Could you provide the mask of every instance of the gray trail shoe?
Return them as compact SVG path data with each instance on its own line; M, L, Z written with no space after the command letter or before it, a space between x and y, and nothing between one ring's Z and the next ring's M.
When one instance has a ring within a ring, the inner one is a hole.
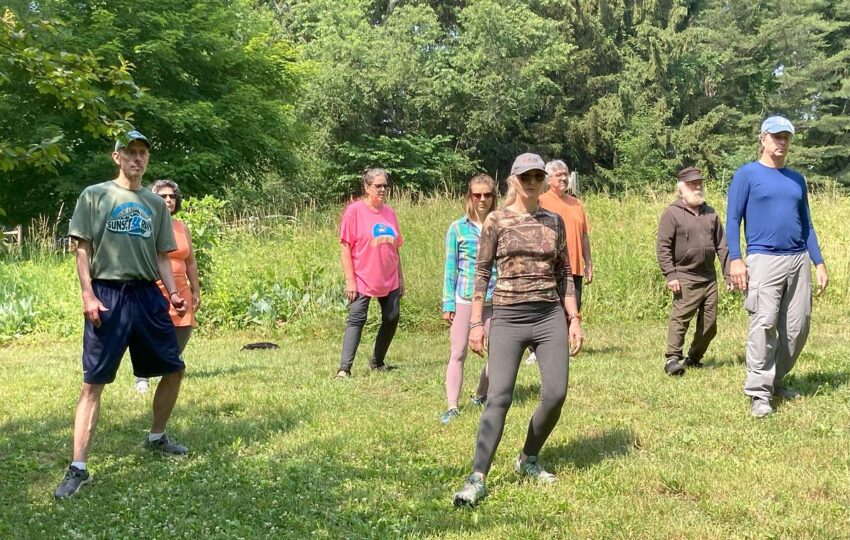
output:
M74 495L85 485L91 482L92 478L90 474L87 470L81 470L71 465L66 472L62 480L54 493L55 499L62 499L70 497Z
M686 370L680 361L675 359L671 359L666 362L664 369L667 374L671 376L680 376L684 375Z
M752 416L756 418L761 418L765 417L774 413L774 410L770 404L768 400L760 398L752 398L751 403L751 407L750 411Z
M450 408L446 412L442 414L440 420L442 424L449 424L453 418L460 416L460 411L456 408Z
M515 470L520 476L530 478L541 483L551 484L555 483L557 479L555 475L544 470L538 461L537 456L527 456L525 461L521 461L521 455L518 455L515 464Z
M150 450L155 451L168 456L186 456L188 453L188 448L173 441L168 438L167 434L163 434L161 438L155 441L150 441L146 435L145 443L145 447Z
M474 506L486 496L485 484L483 475L479 473L472 473L465 481L463 487L453 495L453 503L455 507Z

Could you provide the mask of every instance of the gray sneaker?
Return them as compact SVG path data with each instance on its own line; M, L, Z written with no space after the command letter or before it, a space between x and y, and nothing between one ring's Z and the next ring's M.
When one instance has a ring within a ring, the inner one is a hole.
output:
M787 400L796 400L802 397L800 393L789 387L779 386L775 387L774 396Z
M145 447L150 450L158 452L164 455L173 456L186 456L188 453L188 448L175 442L170 440L165 433L161 438L155 441L150 441L146 436L145 443Z
M487 399L487 395L486 394L482 396L476 396L474 395L470 397L470 401L472 405L479 407L484 407L486 404Z
M460 416L460 411L456 408L451 408L441 415L440 420L442 424L446 425L450 423L453 418Z
M515 464L515 471L522 477L527 477L541 483L551 484L555 483L557 479L555 475L544 470L538 461L538 456L527 456L525 461L521 461L521 455L518 455Z
M671 376L683 376L686 370L680 361L674 358L667 361L664 368L665 372L666 373Z
M55 499L62 499L70 497L74 495L85 485L91 482L92 479L90 473L86 470L82 470L70 465L54 494Z
M472 473L465 481L463 487L453 495L453 503L455 507L470 506L474 506L486 496L486 492L483 474L477 473Z
M751 403L751 415L756 418L761 418L765 417L774 413L774 410L770 404L768 400L761 398L752 398Z

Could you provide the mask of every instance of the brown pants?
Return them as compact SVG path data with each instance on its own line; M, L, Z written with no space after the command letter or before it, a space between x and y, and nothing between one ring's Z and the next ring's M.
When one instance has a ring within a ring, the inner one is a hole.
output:
M694 337L687 356L693 360L699 361L704 355L711 341L717 333L716 323L718 294L716 281L704 282L691 282L680 280L681 292L674 295L668 326L667 349L665 356L666 360L682 360L682 352L687 331L691 320L697 315Z

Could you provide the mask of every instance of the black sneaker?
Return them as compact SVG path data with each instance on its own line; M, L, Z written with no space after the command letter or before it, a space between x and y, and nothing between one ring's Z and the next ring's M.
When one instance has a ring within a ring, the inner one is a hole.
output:
M151 442L146 436L145 445L146 448L160 453L164 455L173 456L186 456L188 453L188 448L170 440L166 434L163 434L163 436L157 440Z
M74 495L85 485L91 482L92 478L88 471L79 469L71 465L66 472L63 479L53 494L56 499L62 499L70 497Z
M686 357L683 363L686 368L693 368L697 369L702 368L705 366L701 361L697 359L693 359L689 357Z
M376 366L372 366L370 367L371 371L381 372L385 372L390 371L397 369L397 367L393 365L383 364Z
M671 376L681 376L685 374L685 368L678 360L674 359L669 359L665 365L664 369L667 374Z

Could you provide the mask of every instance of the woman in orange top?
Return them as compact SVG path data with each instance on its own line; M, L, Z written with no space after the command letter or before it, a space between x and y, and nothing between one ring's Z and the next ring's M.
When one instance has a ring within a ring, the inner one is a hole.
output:
M190 338L195 322L195 312L199 309L201 302L200 298L199 281L196 260L192 246L191 235L185 224L178 220L172 218L173 232L177 247L175 251L169 252L175 284L180 295L185 299L192 299L186 313L180 316L172 306L169 307L169 313L175 328L179 350L182 354ZM172 215L182 207L182 196L178 184L171 180L163 179L155 181L151 187L151 191L163 198L169 211ZM135 385L137 391L144 394L149 388L148 378L137 378ZM164 296L168 297L168 293L160 280L158 283Z

